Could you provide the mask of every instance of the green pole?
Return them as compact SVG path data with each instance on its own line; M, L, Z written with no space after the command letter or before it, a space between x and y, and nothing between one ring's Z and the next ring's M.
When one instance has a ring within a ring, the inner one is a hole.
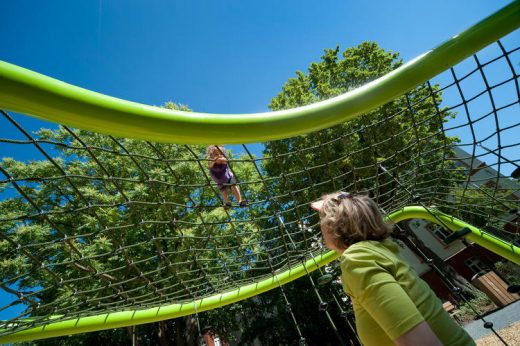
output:
M398 222L407 219L415 218L427 220L442 226L446 225L452 232L466 227L471 230L471 234L466 235L467 239L515 263L520 265L520 248L497 237L491 234L481 230L454 217L442 213L436 210L428 210L422 207L416 206L409 206L411 207L406 207L391 214L389 217L393 222Z
M390 101L431 78L512 31L520 27L520 1L517 0L468 29L384 76L355 90L331 99L303 107L282 111L251 114L213 114L168 110L123 100L80 88L5 62L0 62L0 108L34 116L46 120L78 128L117 136L161 142L193 144L234 143L249 143L286 138L329 127L344 122Z

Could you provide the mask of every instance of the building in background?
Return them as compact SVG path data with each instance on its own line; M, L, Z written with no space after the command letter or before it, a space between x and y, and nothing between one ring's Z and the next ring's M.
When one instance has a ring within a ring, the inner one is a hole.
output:
M504 259L489 250L474 244L462 240L456 240L448 244L445 240L451 232L438 225L419 219L408 220L408 227L423 244L455 271L457 276L464 280L470 282L478 276L492 271L493 264ZM520 184L515 180L501 174L496 170L459 148L454 148L455 155L453 159L458 167L463 168L468 180L463 183L468 189L479 190L483 187L488 191L498 191L504 194L508 200L520 202ZM401 246L403 255L420 276L430 285L442 300L452 300L452 294L440 277L426 262L423 258L399 242ZM520 215L518 208L514 208L506 214L499 217L503 222L503 229L490 228L485 230L501 237L507 235L514 241L520 239Z

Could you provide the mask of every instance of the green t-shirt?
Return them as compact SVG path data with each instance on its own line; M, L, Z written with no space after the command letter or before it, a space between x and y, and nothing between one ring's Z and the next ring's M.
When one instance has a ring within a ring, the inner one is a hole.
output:
M364 241L356 243L348 248L341 257L342 281L345 292L352 298L357 330L361 340L365 346L373 346L394 345L393 341L406 333L423 321L426 320L443 345L463 346L475 344L468 334L445 312L440 301L429 287L398 255L399 251L398 245L388 239L383 241Z

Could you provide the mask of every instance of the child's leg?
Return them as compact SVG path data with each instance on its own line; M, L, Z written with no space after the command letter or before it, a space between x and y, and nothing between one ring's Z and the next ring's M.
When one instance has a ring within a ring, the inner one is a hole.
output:
M243 203L239 187L236 185L232 185L231 188L232 191L238 203L238 204L242 206Z
M226 205L229 201L229 193L227 188L225 188L221 190L222 195L224 200L224 202Z

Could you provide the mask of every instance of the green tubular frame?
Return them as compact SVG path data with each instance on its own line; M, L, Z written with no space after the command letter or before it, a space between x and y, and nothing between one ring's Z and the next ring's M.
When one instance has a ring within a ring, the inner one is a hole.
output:
M466 227L471 230L471 234L466 235L465 238L493 252L510 261L520 265L520 248L497 237L489 233L483 231L463 221L433 209L428 209L418 206L410 206L397 211L387 217L395 223L409 219L423 219L448 228L452 231L456 231Z
M92 316L75 318L58 322L52 322L49 318L49 323L43 326L33 328L0 337L0 343L9 343L67 335L129 326L160 321L192 314L224 306L262 293L290 282L329 263L339 257L335 252L331 251L310 259L304 263L293 268L288 269L267 279L241 287L231 291L218 294L191 302L179 303L142 310L133 310L103 314ZM424 219L445 226L454 231L467 226L472 232L466 238L494 252L515 263L520 264L520 248L508 243L455 218L437 211L418 206L409 206L401 209L389 215L387 219L396 222L414 218Z
M369 111L394 99L417 85L426 81L512 31L520 26L520 1L517 0L463 32L381 78L357 89L337 97L311 105L290 110L252 114L209 114L168 110L118 99L80 88L5 62L0 62L0 108L34 116L46 120L87 130L123 137L182 144L249 143L286 138L329 127L346 121L362 113Z

